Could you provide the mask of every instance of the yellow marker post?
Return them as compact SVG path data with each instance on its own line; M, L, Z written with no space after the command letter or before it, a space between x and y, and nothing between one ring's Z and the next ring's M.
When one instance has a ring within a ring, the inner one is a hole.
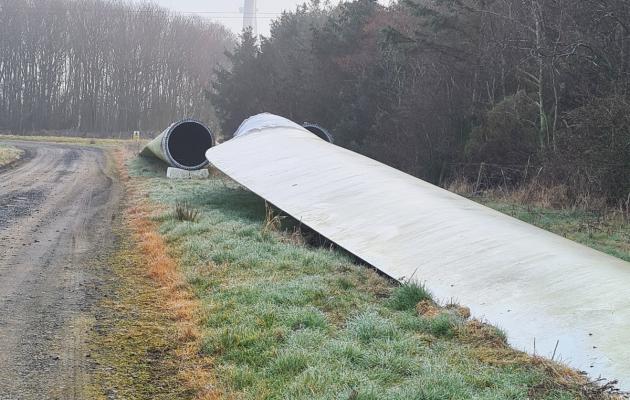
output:
M140 148L140 131L134 131L132 135L132 139L135 143L136 147L136 152L139 152Z

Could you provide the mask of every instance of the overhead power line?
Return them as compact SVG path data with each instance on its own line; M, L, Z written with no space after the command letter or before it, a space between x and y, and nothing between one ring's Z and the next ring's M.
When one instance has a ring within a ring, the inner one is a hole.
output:
M191 15L190 14L198 15L196 14L217 16L220 18L242 18L242 12L230 11L193 11L195 10L180 11L162 7L160 11L166 11L170 13ZM36 13L61 14L65 14L69 12L69 10L40 7L23 7L21 8L13 8L10 10L17 10L25 12ZM84 9L97 10L101 12L112 14L129 13L152 13L156 11L156 9L121 9L117 10L88 8ZM283 12L256 12L254 17L261 18L279 16L283 15Z

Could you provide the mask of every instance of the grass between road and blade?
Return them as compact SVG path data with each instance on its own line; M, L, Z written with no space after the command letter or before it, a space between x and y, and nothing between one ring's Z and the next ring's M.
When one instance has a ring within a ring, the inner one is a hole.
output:
M132 182L140 197L147 196L149 203L160 210L151 218L166 243L170 257L177 260L182 283L193 291L199 311L200 356L212 358L213 395L231 398L259 399L276 398L311 399L466 399L551 399L606 398L605 394L576 372L555 363L523 354L508 347L500 330L468 318L468 309L454 305L435 305L426 288L413 284L399 286L366 267L357 265L341 251L305 245L300 231L286 231L268 211L263 200L228 180L218 177L203 181L167 181L156 163L134 157L128 164ZM177 218L177 206L181 215L194 213L195 218Z
M142 191L137 190L136 183L129 179L122 161L122 151L116 151L114 155L120 170L120 179L125 187L124 223L118 235L126 239L120 243L118 251L110 258L111 274L105 298L101 303L89 344L91 351L90 357L94 366L88 390L91 399L216 399L212 373L211 359L201 354L200 319L198 301L177 270L179 264L169 255L163 239L157 232L152 218L153 212L161 213L161 208L147 204Z
M20 159L23 154L23 151L14 147L4 144L0 144L0 167L2 167L12 163Z

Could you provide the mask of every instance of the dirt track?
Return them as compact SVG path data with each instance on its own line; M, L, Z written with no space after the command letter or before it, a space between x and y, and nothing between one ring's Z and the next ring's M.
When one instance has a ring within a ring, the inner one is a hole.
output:
M84 345L85 337L93 319L92 306L99 295L99 280L103 275L105 261L115 242L112 227L115 220L121 191L104 151L96 148L54 144L11 142L26 151L24 159L11 168L0 170L0 400L27 399L72 399L85 397L81 392L90 360Z

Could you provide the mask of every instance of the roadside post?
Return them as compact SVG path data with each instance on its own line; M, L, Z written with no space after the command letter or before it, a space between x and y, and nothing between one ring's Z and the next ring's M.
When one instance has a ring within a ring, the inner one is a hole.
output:
M140 131L134 131L132 135L132 139L135 143L136 151L137 154L139 152L140 142Z

